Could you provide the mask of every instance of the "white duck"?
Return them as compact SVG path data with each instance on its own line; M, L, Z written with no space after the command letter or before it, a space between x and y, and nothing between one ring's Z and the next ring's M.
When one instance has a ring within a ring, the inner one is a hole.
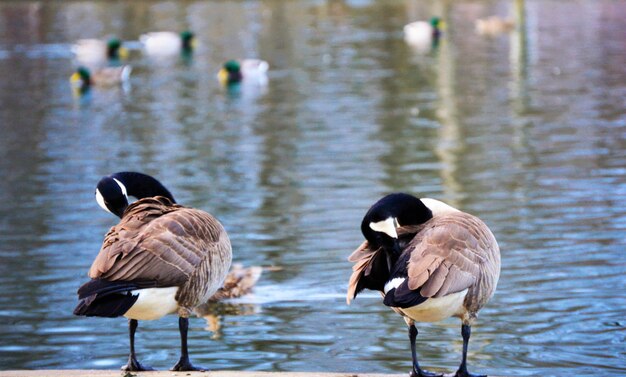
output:
M404 38L407 43L418 50L423 52L427 52L431 50L433 46L436 46L441 35L442 22L439 17L432 17L429 22L423 21L416 21L405 25L403 29L404 33Z
M196 45L195 35L190 31L185 31L178 33L167 31L161 31L157 32L151 32L141 35L139 39L143 46L145 53L150 56L159 57L169 57L181 54L188 54L192 53Z
M93 67L104 65L110 61L116 61L128 59L128 49L124 47L122 41L117 38L110 38L109 40L91 39L81 39L76 41L71 47L72 52L79 63Z
M242 82L247 83L253 83L261 85L267 84L267 72L269 68L268 62L258 59L244 59L240 60L230 60L225 63L219 71L217 77L222 85L229 85Z

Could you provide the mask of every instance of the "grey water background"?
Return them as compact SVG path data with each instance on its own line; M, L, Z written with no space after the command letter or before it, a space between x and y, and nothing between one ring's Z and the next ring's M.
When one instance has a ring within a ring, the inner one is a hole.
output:
M119 170L137 170L153 174L169 187L180 203L210 211L222 221L231 236L235 263L282 267L263 274L253 295L215 308L221 327L215 334L204 318L192 319L189 344L193 361L212 369L407 373L411 365L405 322L382 304L376 293L365 293L347 307L344 295L352 267L345 258L361 243L360 221L368 207L382 195L398 190L440 199L482 218L491 227L502 248L502 271L497 293L480 315L470 343L470 371L509 376L624 375L626 371L626 3L622 1L367 1L263 1L232 1L0 2L0 368L117 368L127 361L128 344L126 320L73 317L76 293L114 217L98 208L93 196L99 177ZM75 66L69 46L78 38L116 36L133 41L144 31L188 29L195 31L201 44L191 60L155 61L134 50L128 62L134 67L129 88L95 88L85 97L73 98L67 79ZM421 363L430 369L454 371L461 359L460 321L452 319L439 324L420 324L418 342ZM137 345L140 360L159 369L170 368L178 358L179 343L176 317L140 323ZM268 87L227 91L219 86L214 76L222 61L234 57L261 57L271 65ZM418 52L403 42L402 25L438 14L448 23L439 47L429 52ZM473 20L495 14L512 17L518 24L513 32L491 37L477 35Z

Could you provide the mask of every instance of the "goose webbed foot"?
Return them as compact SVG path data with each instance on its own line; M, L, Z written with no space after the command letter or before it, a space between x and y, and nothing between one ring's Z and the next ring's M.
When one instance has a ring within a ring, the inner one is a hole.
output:
M129 356L129 360L127 364L121 367L121 370L125 372L147 371L153 371L156 370L148 366L145 366L138 362L136 358L130 357Z
M413 367L412 371L410 373L410 377L442 377L443 375L442 373L438 373L432 372L419 368Z
M191 364L191 363L188 357L181 357L177 363L169 370L174 371L207 371L207 368L201 367L197 367Z

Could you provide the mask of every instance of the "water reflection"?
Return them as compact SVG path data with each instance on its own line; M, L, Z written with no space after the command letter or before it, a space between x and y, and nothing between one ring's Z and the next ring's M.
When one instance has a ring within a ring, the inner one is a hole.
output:
M476 370L498 375L624 375L624 274L623 237L626 221L624 89L623 3L608 0L575 2L479 1L347 1L289 2L270 0L246 2L10 2L0 3L0 175L0 282L5 289L0 298L0 364L6 368L117 368L127 356L126 320L74 318L75 292L114 219L99 210L93 198L94 182L113 171L137 169L158 177L171 188L180 202L215 213L230 233L236 261L247 265L279 265L283 270L264 273L250 300L219 305L210 318L193 320L190 335L194 360L214 369L287 370L400 373L408 369L410 357L403 321L382 305L376 294L366 294L347 308L343 295L351 268L344 258L362 241L358 225L367 207L383 193L402 190L443 199L485 219L499 239L503 255L502 277L495 298L481 313L469 355ZM133 48L128 62L133 65L130 91L94 88L88 97L73 99L67 79L75 67L69 47L79 38L117 36L132 42L147 30L195 30L201 43L190 59L158 64ZM461 345L457 321L420 326L419 348L426 367L452 371L458 364ZM225 59L255 56L270 62L269 83L262 91L227 92L214 77ZM140 324L141 353L146 363L164 369L176 358L178 338L175 320ZM437 14L448 23L439 46L425 55L416 52L402 40L402 25ZM516 27L510 33L485 38L475 32L474 20L496 14L513 17Z

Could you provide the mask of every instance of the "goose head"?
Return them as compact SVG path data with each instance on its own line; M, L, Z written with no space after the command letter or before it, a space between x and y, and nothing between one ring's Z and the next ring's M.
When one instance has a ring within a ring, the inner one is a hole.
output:
M97 203L106 211L112 213L121 218L128 204L128 195L126 187L121 181L112 177L108 176L103 178L98 182L95 194Z
M403 193L394 193L386 196L377 201L368 211L364 217L361 226L361 231L373 249L383 248L389 254L397 257L401 252L401 247L397 229L402 226L415 225L421 224L431 219L433 215L431 210L419 199L411 195Z
M168 198L172 203L176 203L172 194L155 178L146 174L135 172L118 172L101 178L97 185L95 193L97 202L104 210L122 218L125 210L129 206L128 197L131 196L140 199L157 196L162 196Z

